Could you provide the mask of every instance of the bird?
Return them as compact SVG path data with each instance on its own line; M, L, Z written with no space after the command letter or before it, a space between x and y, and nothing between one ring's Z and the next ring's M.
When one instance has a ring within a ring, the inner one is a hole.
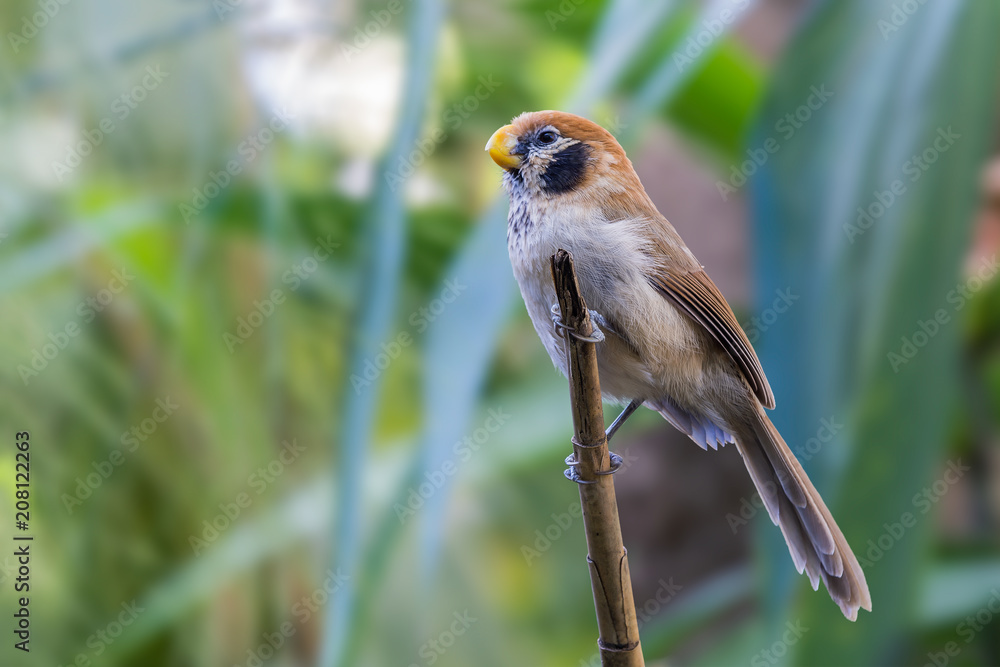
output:
M737 448L772 522L781 529L797 571L807 575L814 591L821 581L846 618L856 622L859 607L871 612L871 599L864 572L828 508L765 411L775 407L774 396L754 350L727 301L669 221L656 209L622 147L611 133L589 119L566 112L549 110L523 113L491 135L485 151L504 170L502 182L509 199L507 245L513 272L534 328L556 367L567 376L566 341L553 325L556 297L550 266L551 256L562 248L572 253L581 293L604 340L596 345L602 398L626 407L607 431L608 439L639 406L654 410L706 451L731 443Z

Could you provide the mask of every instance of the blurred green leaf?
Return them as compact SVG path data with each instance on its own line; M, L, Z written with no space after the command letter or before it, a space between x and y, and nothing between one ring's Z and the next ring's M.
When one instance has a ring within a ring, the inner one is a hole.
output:
M795 648L796 662L809 665L882 664L892 662L918 594L912 585L921 563L930 522L913 498L932 480L941 457L949 408L955 398L959 327L945 324L912 360L894 363L889 353L901 354L901 343L943 307L956 317L947 295L961 280L959 268L968 239L978 168L984 156L996 90L995 78L997 6L976 2L924 4L896 30L884 31L885 20L893 10L890 2L829 2L816 12L785 55L749 146L759 148L779 130L773 121L800 112L802 120L751 181L758 249L759 296L767 302L776 290L791 289L802 298L767 335L758 348L778 400L774 421L792 446L815 436L821 418L832 416L848 427L807 464L865 569L872 595L873 613L862 612L856 624L846 622L826 594L802 593L787 610L781 608L792 579L804 590L776 530L769 535L765 553L772 628L796 618L823 632L809 632ZM906 511L916 515L918 524L898 539L884 536ZM913 159L928 150L940 153L926 170L914 170ZM876 211L875 223L858 222L860 207ZM943 143L938 138L952 127L961 139ZM897 179L906 191L886 195ZM819 104L816 91L825 89L830 100Z
M1000 595L1000 563L996 560L951 563L936 566L928 572L916 606L916 616L919 623L925 626L932 626L956 621L968 614L973 613Z
M197 556L185 563L163 581L151 586L146 594L138 600L138 606L144 610L120 640L110 645L104 659L110 661L126 657L158 634L166 630L201 605L219 595L221 591L265 562L290 550L306 539L317 540L327 530L334 498L329 480L323 479L307 485L272 508L256 516L245 518ZM325 508L317 513L316 508Z
M336 523L335 543L331 553L331 568L341 567L355 578L335 593L331 611L327 614L320 663L325 666L346 666L355 662L360 638L351 628L359 621L355 609L357 596L372 596L372 590L357 588L355 581L363 579L360 575L365 560L361 518L361 471L365 470L377 405L379 376L366 387L358 387L353 379L366 377L368 364L383 352L381 345L393 337L391 329L404 258L406 212L403 199L404 189L387 178L394 166L407 160L418 140L432 84L438 35L444 14L444 4L439 0L417 0L410 14L410 37L400 119L390 148L376 170L377 187L363 251L367 259L356 316L357 325L353 339L342 426L339 433L339 459L335 465L339 512Z
M644 655L648 658L667 658L675 654L679 647L740 602L746 600L753 591L753 572L748 566L723 573L701 584L684 597L670 604L668 611L640 629Z

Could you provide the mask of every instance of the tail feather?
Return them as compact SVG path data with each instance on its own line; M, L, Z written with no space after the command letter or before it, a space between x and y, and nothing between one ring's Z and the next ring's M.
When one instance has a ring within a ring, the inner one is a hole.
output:
M814 590L818 590L819 582L823 581L831 597L848 619L855 621L860 608L871 611L871 600L863 571L841 531L803 469L761 407L757 405L757 415L752 426L737 434L728 433L703 416L693 415L668 399L646 400L646 406L658 411L680 431L687 433L703 450L730 442L735 442L765 508L773 523L781 529L797 571L806 573Z
M801 483L794 469L787 460L780 455L780 451L773 447L763 447L763 451L775 473L785 495L792 504L799 508L805 508L808 502ZM812 535L814 529L821 535L825 526L811 524L806 525ZM832 536L824 535L822 536L832 544Z
M813 589L817 590L819 583L819 578L814 568L806 568L813 553L809 540L805 535L800 524L794 522L786 521L784 522L775 522L780 528L788 546L797 571L801 574L805 571L809 577ZM795 511L786 498L782 497L780 501L783 513L790 515Z
M850 547L825 504L799 463L761 408L751 436L737 437L737 446L773 522L780 527L798 571L807 573L814 589L818 588L819 579L823 581L830 595L848 619L855 621L859 607L871 611L871 600L864 573ZM796 499L804 500L800 506Z

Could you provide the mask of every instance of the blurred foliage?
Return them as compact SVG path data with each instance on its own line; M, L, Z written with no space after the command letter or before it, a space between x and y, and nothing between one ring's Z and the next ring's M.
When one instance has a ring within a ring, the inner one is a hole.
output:
M905 32L849 42L859 23L877 25L884 9L880 5L827 4L790 48L763 117L773 117L802 103L802 90L829 86L831 100L801 129L797 141L766 164L755 200L763 295L792 284L802 289L802 306L791 312L780 336L769 337L760 350L785 410L775 421L790 441L803 442L814 435L819 417L831 413L847 423L838 448L826 447L808 465L827 492L845 535L874 536L869 545L853 544L868 575L873 599L873 617L850 627L839 624L837 611L821 604L817 596L802 596L792 610L774 614L778 633L785 619L799 614L807 627L830 627L828 632L808 634L796 648L802 664L902 663L920 659L899 645L911 622L909 613L919 592L911 584L928 565L924 554L931 536L930 524L922 521L914 530L894 531L905 512L918 516L927 509L915 496L942 476L941 459L970 461L946 452L948 422L957 398L959 328L950 326L968 298L953 289L964 280L959 270L969 247L969 224L941 224L941 220L973 221L977 176L995 127L996 49L991 35L999 17L994 8L981 3L935 7L908 18ZM776 558L785 547L771 539L771 579L789 580ZM803 187L791 193L771 185L800 177ZM808 386L797 386L804 360L811 360ZM862 209L878 213L870 226L859 216ZM823 154L824 161L807 162L808 154ZM764 126L755 140L762 141L772 128Z
M516 297L504 245L506 207L482 145L494 129L526 109L573 108L614 129L634 158L665 147L649 138L665 128L687 148L690 171L709 169L721 182L815 86L827 81L837 95L749 181L757 303L735 305L745 315L790 285L804 297L757 346L780 402L774 418L790 443L806 441L831 412L849 425L807 465L859 555L956 456L972 462L975 477L869 572L875 611L848 625L824 595L808 592L766 520L755 559L692 582L642 626L649 664L670 655L687 664L752 664L792 620L816 629L770 664L919 664L957 637L957 624L986 604L998 571L996 434L1000 412L999 291L991 284L903 371L894 375L885 359L959 280L975 198L975 176L995 128L996 9L984 2L929 3L886 35L879 23L894 12L892 2L810 3L790 45L775 63L760 54L752 12L797 12L797 3L609 0L594 3L276 2L153 3L12 1L0 8L0 147L0 301L7 323L0 333L0 419L9 432L0 454L0 517L13 517L13 432L29 430L32 444L32 651L24 656L5 640L0 663L34 665L300 665L591 665L596 631L581 530L559 525L578 493L560 477L570 431L564 381L554 373ZM944 124L961 128L962 141L864 236L852 244L842 228ZM961 664L995 664L1000 658L995 628L962 643ZM0 610L13 610L13 557L0 557ZM659 419L646 414L629 431L659 434ZM730 5L740 10L716 32L705 27ZM120 633L114 624L129 604L143 609ZM474 438L496 414L510 415L479 444ZM464 286L455 302L438 309L449 281ZM636 555L670 569L673 551ZM667 187L672 174L643 174L649 188ZM456 616L474 619L463 634L447 638ZM0 542L11 545L12 521L3 521Z

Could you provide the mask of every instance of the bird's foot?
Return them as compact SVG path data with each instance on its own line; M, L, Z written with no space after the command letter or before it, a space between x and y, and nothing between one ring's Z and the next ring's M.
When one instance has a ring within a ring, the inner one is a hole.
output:
M598 480L585 480L581 478L578 471L579 462L575 457L574 453L566 457L565 462L569 467L564 471L564 475L570 480L580 484L592 484ZM610 475L620 471L624 461L620 455L609 451L610 466L608 470L595 472L598 475Z
M598 317L603 323L604 319L596 311L590 310L593 328L592 333L588 336L584 336L565 324L562 318L558 304L553 304L550 309L551 317L554 327L556 335L563 338L567 333L580 341L597 343L605 341L604 334L599 327L596 320Z
M602 314L595 310L589 309L591 320L595 329L601 331L602 335L606 332L619 335L615 328L610 323Z

